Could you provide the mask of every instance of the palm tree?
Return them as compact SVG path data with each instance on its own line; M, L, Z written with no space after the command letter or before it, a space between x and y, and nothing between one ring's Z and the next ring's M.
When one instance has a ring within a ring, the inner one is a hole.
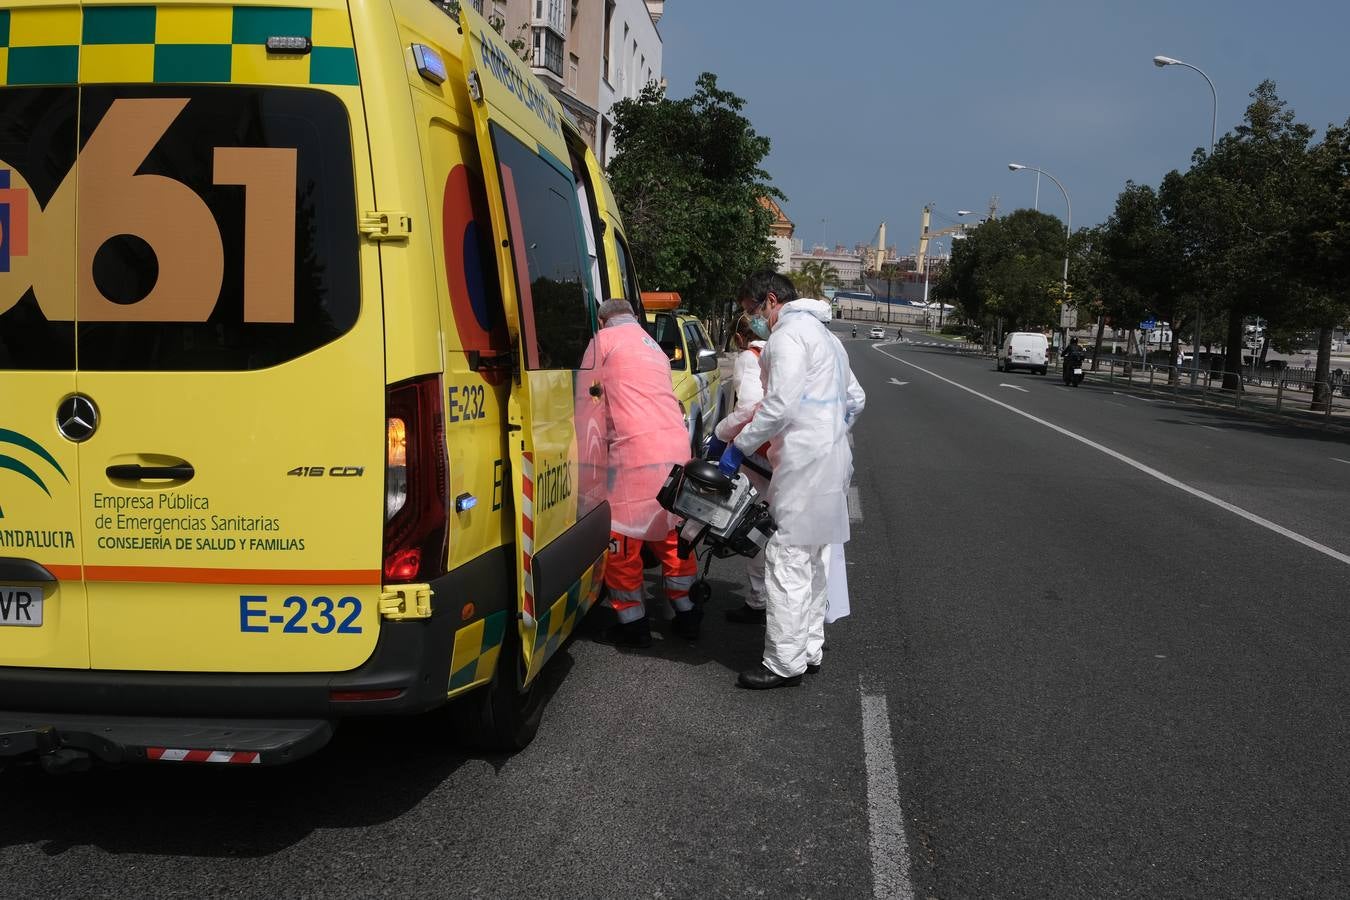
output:
M882 266L880 272L880 276L886 280L887 286L887 300L890 301L892 294L891 289L893 281L898 280L903 270L900 266L892 263L889 263Z
M812 260L802 263L801 267L790 275L791 279L799 297L822 298L825 286L838 280L838 272L834 266L828 262Z

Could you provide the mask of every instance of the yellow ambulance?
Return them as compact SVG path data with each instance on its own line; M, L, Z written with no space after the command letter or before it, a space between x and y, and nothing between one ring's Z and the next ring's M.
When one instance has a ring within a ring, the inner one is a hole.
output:
M246 5L3 0L0 30L0 763L37 759L50 769L142 761L277 764L320 748L344 716L412 714L447 705L469 741L505 749L525 746L539 725L541 670L598 596L609 533L602 395L588 358L598 294L637 296L615 207L595 161L548 92L468 3L456 20L426 0L262 0Z
M701 456L716 425L728 409L728 401L720 373L718 354L700 320L681 306L681 298L678 292L653 291L641 293L648 330L670 359L673 388L682 408L694 456Z

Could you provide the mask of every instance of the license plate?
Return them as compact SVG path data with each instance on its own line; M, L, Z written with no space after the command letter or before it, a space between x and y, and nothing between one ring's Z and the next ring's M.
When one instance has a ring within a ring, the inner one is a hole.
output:
M14 587L0 585L0 626L18 626L35 627L43 625L43 604L42 589L38 587Z
M1081 368L1076 368L1072 371L1074 375L1079 375L1083 374L1083 369Z

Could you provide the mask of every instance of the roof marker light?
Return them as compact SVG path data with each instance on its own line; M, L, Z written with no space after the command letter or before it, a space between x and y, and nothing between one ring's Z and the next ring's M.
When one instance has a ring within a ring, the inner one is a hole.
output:
M302 54L309 53L312 48L311 39L306 36L269 36L266 41L266 48L269 53L287 53Z
M442 84L447 79L447 71L441 56L433 49L423 44L413 43L411 47L417 71L426 80L438 85Z

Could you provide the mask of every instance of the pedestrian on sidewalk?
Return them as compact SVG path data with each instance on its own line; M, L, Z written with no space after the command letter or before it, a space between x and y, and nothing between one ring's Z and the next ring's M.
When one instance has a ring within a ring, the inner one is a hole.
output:
M661 563L665 593L675 612L672 632L686 639L698 638L703 611L691 602L690 590L697 575L697 559L679 556L675 519L655 499L673 465L688 461L688 437L679 403L673 392L669 359L638 322L627 299L604 300L597 311L601 326L593 344L608 437L608 477L611 518L610 552L604 575L608 601L618 620L605 637L616 645L641 648L651 646L650 626L645 607L642 554L644 543Z
M765 689L799 684L803 673L819 671L823 651L829 545L848 541L849 523L846 494L852 475L852 453L846 438L851 422L849 392L854 380L842 345L815 315L815 300L798 300L790 280L776 272L763 271L748 278L737 297L757 336L768 339L762 354L765 394L754 414L722 456L718 468L733 475L747 456L767 441L773 470L767 501L778 528L765 549L766 631L762 664L739 674L739 684L750 689ZM860 411L863 400L860 387L855 409Z

